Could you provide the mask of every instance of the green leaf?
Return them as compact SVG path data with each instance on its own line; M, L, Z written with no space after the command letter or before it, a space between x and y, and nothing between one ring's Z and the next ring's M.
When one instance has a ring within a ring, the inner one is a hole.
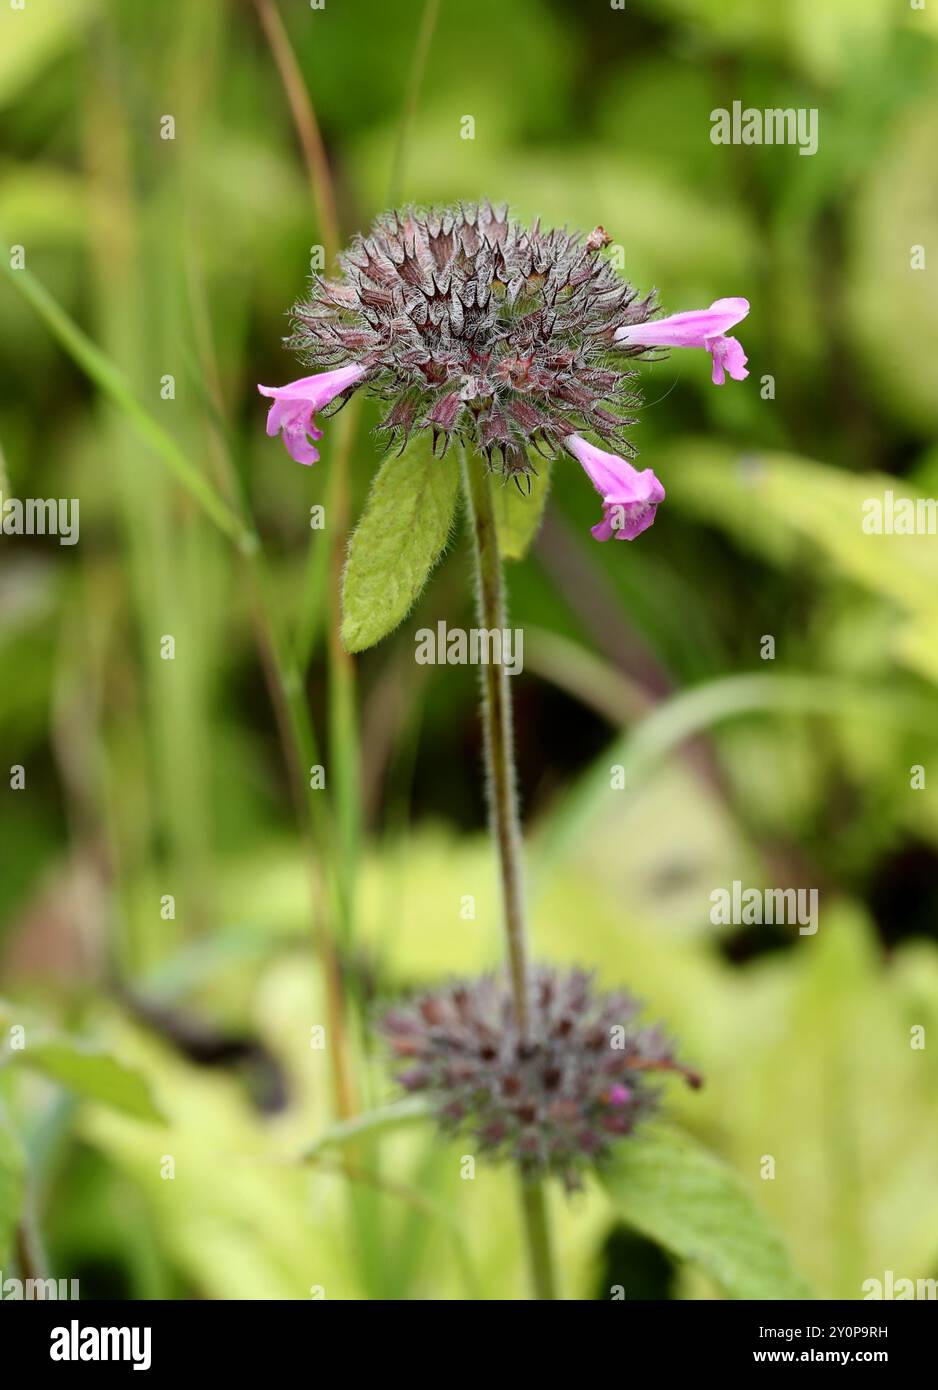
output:
M374 645L398 626L414 604L447 541L455 509L460 470L454 458L434 459L427 440L416 439L401 455L386 459L376 476L363 514L351 539L344 578L342 640L348 650L355 653Z
M833 564L839 574L897 606L889 654L932 681L938 681L938 548L930 534L868 533L864 528L870 499L882 500L896 480L887 474L855 473L777 451L761 454L743 466L737 450L714 441L678 440L660 461L670 481L670 499L730 530L742 544L780 562L827 569ZM920 489L904 481L900 496L917 501L924 498Z
M499 545L503 557L511 561L524 558L540 527L550 487L551 465L548 461L538 462L538 472L529 474L531 490L529 495L520 492L512 480L507 480L503 486L493 486L493 501Z
M10 1065L30 1068L86 1098L109 1106L139 1119L164 1124L164 1118L153 1101L147 1082L141 1074L95 1046L52 1031L40 1021L24 1013L5 999L0 999L0 1030L4 1031L19 1020L25 1031L25 1045L21 1048L4 1049L3 1057Z
M303 1154L304 1160L310 1160L329 1148L348 1146L361 1138L394 1128L429 1119L430 1112L425 1098L417 1096L408 1096L396 1102L366 1112L348 1121L336 1125L325 1131Z
M17 1056L22 1057L22 1063L87 1099L102 1103L140 1120L160 1123L164 1121L151 1096L148 1085L140 1074L106 1053L63 1037L45 1037L32 1043L27 1036L27 1046Z
M0 1110L0 1268L6 1262L13 1246L16 1229L22 1209L25 1190L25 1166L23 1154L15 1135L2 1110Z
M732 1299L796 1300L813 1298L811 1291L791 1266L783 1244L747 1194L730 1168L687 1136L661 1129L647 1132L633 1142L622 1144L612 1165L604 1173L603 1182L623 1220L679 1257L699 1264Z

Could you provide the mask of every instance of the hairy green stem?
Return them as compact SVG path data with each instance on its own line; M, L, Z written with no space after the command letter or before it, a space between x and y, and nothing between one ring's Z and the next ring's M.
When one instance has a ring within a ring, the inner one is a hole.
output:
M556 1300L558 1296L545 1187L542 1181L532 1182L522 1178L520 1184L521 1200L529 1259L531 1283L534 1299L542 1301Z
M518 1030L523 1041L529 1037L528 962L525 925L522 840L515 773L511 699L506 668L501 662L489 662L482 667L483 715L487 790L491 827L497 850L501 880L508 965ZM473 455L464 460L465 485L471 513L477 576L478 621L483 629L505 630L504 584L488 467L482 459ZM551 1300L557 1297L544 1184L521 1178L521 1203L534 1299Z
M523 888L522 846L515 777L511 704L506 667L502 663L490 662L482 667L483 717L488 800L492 830L499 858L509 970L519 1034L525 1039L528 1033L529 1018ZM477 595L479 623L483 629L505 629L505 611L503 577L489 477L485 461L472 455L466 459L466 483L472 513L477 573Z

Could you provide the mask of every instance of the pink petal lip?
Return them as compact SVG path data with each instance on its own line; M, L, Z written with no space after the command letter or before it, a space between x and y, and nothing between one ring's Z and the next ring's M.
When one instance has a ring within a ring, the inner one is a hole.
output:
M744 380L749 374L746 365L748 358L738 340L733 336L721 337L706 342L707 349L711 352L713 360L712 380L715 385L724 385L726 371L733 380Z

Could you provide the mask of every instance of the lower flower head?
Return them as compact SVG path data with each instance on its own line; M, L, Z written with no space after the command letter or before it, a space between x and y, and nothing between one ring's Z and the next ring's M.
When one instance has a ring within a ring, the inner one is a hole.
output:
M578 1186L580 1169L602 1160L614 1142L628 1135L657 1105L657 1090L648 1083L649 1072L679 1072L694 1086L700 1078L675 1062L672 1049L657 1028L640 1028L634 1023L640 1005L625 992L596 993L590 973L541 966L531 971L529 986L529 1026L525 1039L518 1031L510 988L504 976L490 975L437 989L385 1014L381 1022L401 1084L407 1091L425 1094L445 1132L468 1135L494 1159L511 1159L530 1177L550 1172L559 1175L569 1189Z
M604 541L614 537L619 540L633 540L653 524L658 504L665 499L665 490L651 469L637 470L624 459L598 448L579 436L571 435L565 441L567 448L581 464L602 498L603 520L590 529L595 539Z

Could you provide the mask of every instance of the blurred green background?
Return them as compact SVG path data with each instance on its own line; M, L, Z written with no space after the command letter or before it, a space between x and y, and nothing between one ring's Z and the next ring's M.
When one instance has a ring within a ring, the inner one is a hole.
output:
M668 491L654 528L633 547L592 543L597 499L571 459L556 465L547 519L530 557L509 568L512 619L525 630L525 671L513 684L537 954L597 967L602 982L634 988L708 1080L701 1094L668 1092L670 1113L731 1163L819 1295L858 1298L867 1277L938 1277L938 537L865 536L860 511L867 496L937 494L938 10L884 0L630 0L622 10L600 0L332 0L259 5L246 0L32 0L0 8L0 252L21 245L46 312L9 272L0 277L0 487L7 496L80 498L81 542L0 535L0 1026L0 1264L80 1278L83 1297L516 1299L525 1282L510 1173L460 1179L459 1154L418 1127L366 1145L353 1162L299 1156L336 1115L392 1096L367 1021L378 999L500 958L498 895L483 826L475 673L413 663L415 627L472 622L467 546L459 535L403 628L352 664L333 640L338 564L379 458L370 401L339 416L310 471L267 439L256 385L301 374L280 343L316 246L329 245L328 187L309 175L290 102L291 53L322 133L343 241L396 199L440 203L487 196L547 225L604 226L624 251L626 276L671 312L745 294L749 380L714 390L703 352L640 367L645 404L633 439ZM600 1190L553 1200L568 1297L713 1297L714 1286L625 1229ZM710 925L710 892L733 882L819 889L818 934ZM819 150L711 144L710 111L733 104L818 108ZM173 467L191 467L258 532L264 549L246 558L181 485ZM51 330L64 310L127 379L132 402L100 389L109 369ZM32 1068L8 1041L20 1025L38 1042ZM327 768L327 789L303 795L312 763ZM326 504L327 529L311 531L309 507ZM610 790L609 767L622 763L627 789Z

